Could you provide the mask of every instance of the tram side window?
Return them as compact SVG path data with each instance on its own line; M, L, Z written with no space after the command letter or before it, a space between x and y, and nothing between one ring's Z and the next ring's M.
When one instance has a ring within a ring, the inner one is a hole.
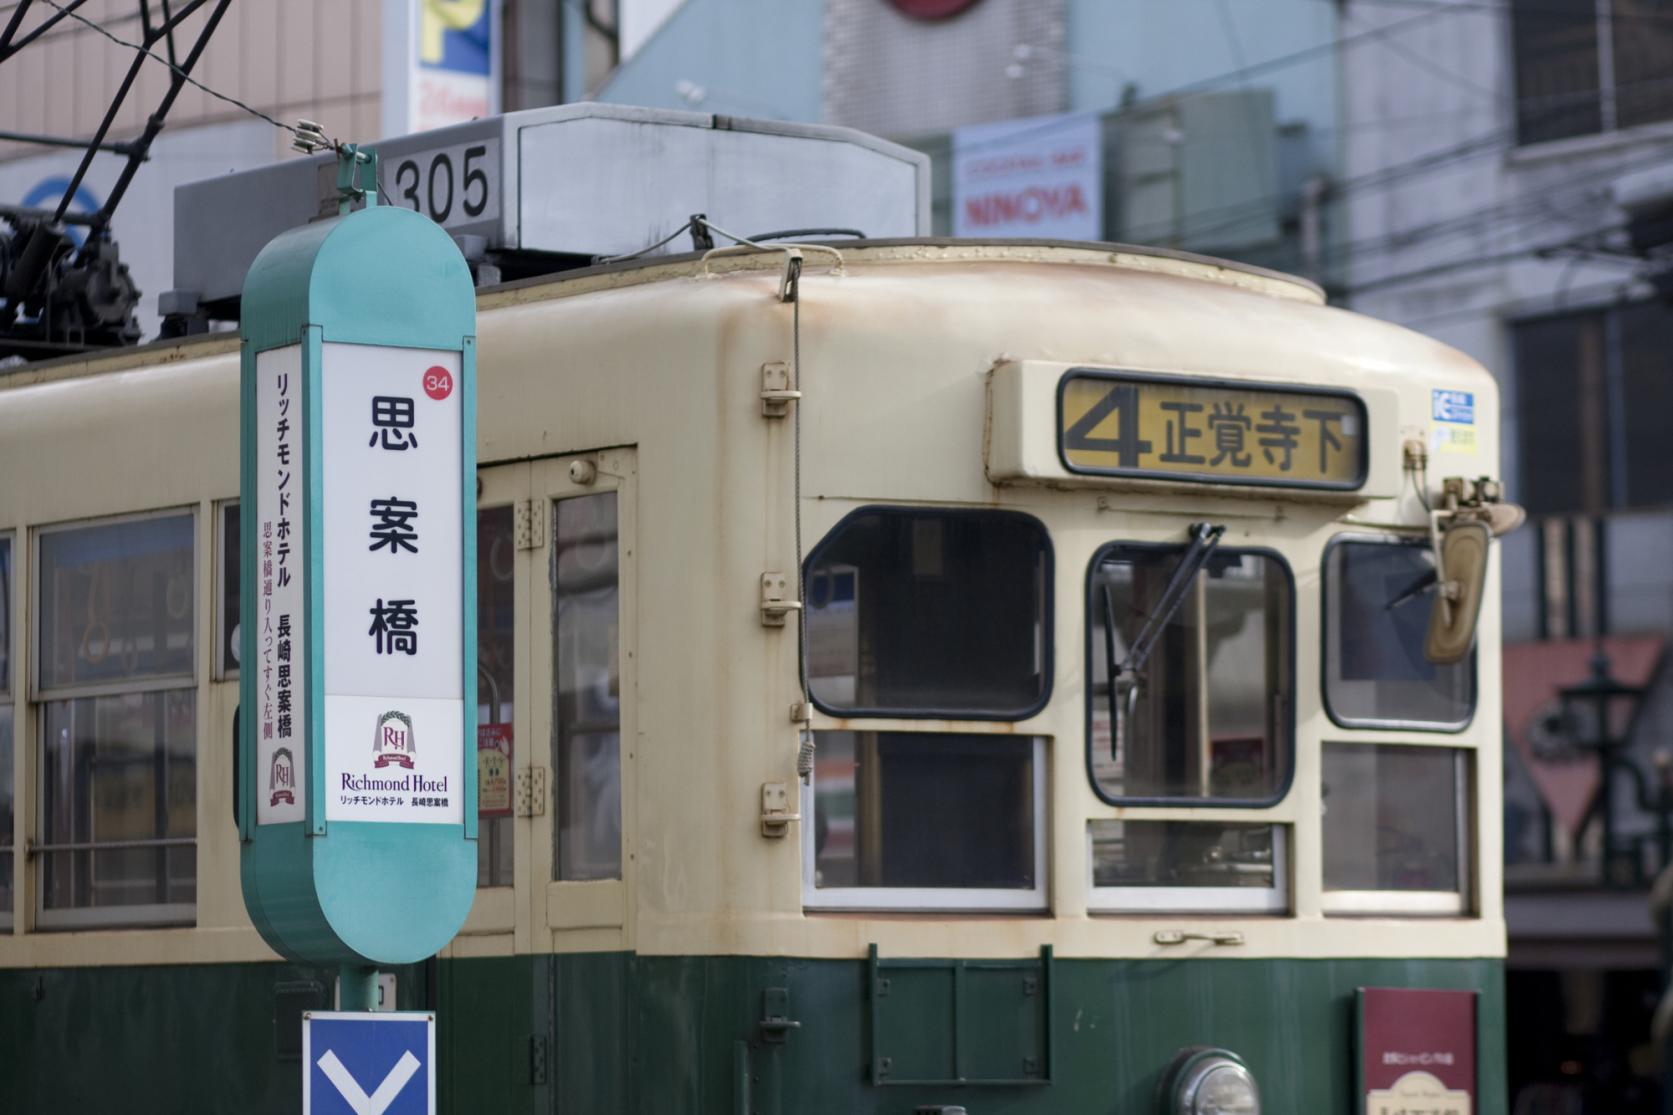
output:
M239 502L234 500L220 504L217 509L219 563L216 580L218 607L216 618L216 645L214 649L215 676L222 681L238 677L240 647L241 569L241 520Z
M196 893L195 555L192 513L147 516L44 531L38 536L36 571L41 786L39 922L42 927L191 922Z
M1435 666L1424 657L1424 640L1433 602L1434 562L1428 546L1394 539L1340 539L1328 548L1325 565L1325 700L1332 719L1343 726L1369 726L1462 729L1472 717L1475 700L1475 657L1449 666Z
M813 821L805 847L808 887L803 899L809 908L937 909L961 906L1036 909L1044 907L1044 742L1025 736L935 733L828 731L817 733L816 767L809 796Z
M1160 629L1142 666L1131 654L1151 615L1156 614L1186 551L1181 547L1119 544L1104 548L1092 562L1088 599L1089 766L1096 791L1107 801L1158 800L1259 805L1277 799L1288 785L1292 758L1293 661L1293 588L1287 567L1274 555L1216 549L1184 589L1180 604ZM1106 616L1113 619L1115 672L1109 666ZM1113 722L1110 695L1112 674L1116 696Z
M1050 551L1045 530L1037 520L1014 512L873 508L858 512L841 521L810 555L806 570L808 679L812 697L824 710L838 714L940 715L949 718L1021 718L1040 708L1048 693Z
M1323 749L1324 870L1325 908L1331 913L1390 912L1453 914L1465 911L1467 853L1468 783L1467 752L1460 749L1427 746L1326 743Z
M11 639L12 631L10 616L12 583L11 538L0 536L0 930L12 923L14 862L12 854L14 815L14 770Z
M478 887L513 885L514 839L512 772L515 743L513 725L516 694L516 625L514 509L509 504L477 510L478 737L477 742L479 831L478 842Z
M1100 819L1089 822L1090 858L1093 888L1089 908L1095 911L1119 912L1149 910L1176 912L1211 911L1284 912L1288 907L1285 849L1287 828L1266 823Z
M556 686L554 765L557 772L556 877L560 880L620 879L622 871L621 810L619 624L619 546L616 493L606 492L560 500L555 505L555 541L551 565Z

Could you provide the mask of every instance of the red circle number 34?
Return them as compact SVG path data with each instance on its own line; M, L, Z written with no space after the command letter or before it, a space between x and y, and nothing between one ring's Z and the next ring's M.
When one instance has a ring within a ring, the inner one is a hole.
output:
M423 387L425 392L432 400L444 400L452 393L454 382L451 373L446 369L440 366L430 366L423 375Z

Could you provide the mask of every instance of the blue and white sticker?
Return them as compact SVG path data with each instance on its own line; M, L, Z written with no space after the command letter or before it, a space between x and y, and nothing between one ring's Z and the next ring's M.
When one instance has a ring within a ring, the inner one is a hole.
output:
M1432 392L1432 417L1433 421L1467 425L1473 425L1475 421L1475 409L1473 393L1459 390L1435 389Z

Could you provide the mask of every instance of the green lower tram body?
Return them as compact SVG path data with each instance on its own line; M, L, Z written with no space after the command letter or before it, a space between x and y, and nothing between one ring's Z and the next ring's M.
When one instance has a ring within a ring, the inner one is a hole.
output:
M1479 992L1477 1105L1479 1115L1507 1113L1501 960L1121 960L1032 958L1000 961L844 960L744 957L649 957L611 953L443 961L400 971L400 1006L438 1009L438 1084L443 1112L819 1115L908 1115L922 1105L963 1105L973 1115L1061 1112L1156 1115L1158 1077L1181 1047L1212 1044L1240 1054L1254 1072L1268 1113L1354 1113L1354 995L1359 986L1467 989ZM302 1009L329 1009L331 971L277 964L0 970L0 1107L19 1114L236 1112L293 1115L300 1110L299 1014Z

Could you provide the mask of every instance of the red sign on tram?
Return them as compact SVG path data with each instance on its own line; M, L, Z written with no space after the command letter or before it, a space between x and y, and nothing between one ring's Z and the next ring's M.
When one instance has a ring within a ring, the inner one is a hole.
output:
M1436 1115L1473 1115L1476 1091L1477 992L1458 990L1362 988L1358 991L1359 1094L1364 1097L1363 1115L1400 1115L1416 1111L1432 1112Z

